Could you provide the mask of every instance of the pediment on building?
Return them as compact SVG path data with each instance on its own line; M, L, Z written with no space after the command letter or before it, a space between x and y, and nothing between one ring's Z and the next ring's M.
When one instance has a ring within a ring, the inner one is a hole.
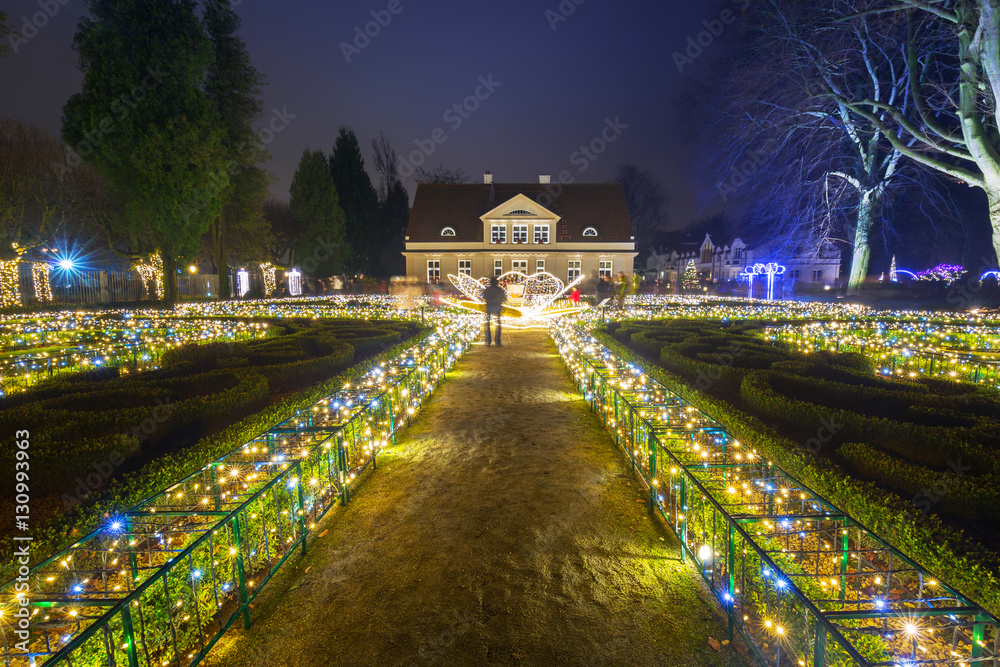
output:
M546 208L524 194L518 194L480 217L484 223L508 222L546 222L554 224L562 218Z

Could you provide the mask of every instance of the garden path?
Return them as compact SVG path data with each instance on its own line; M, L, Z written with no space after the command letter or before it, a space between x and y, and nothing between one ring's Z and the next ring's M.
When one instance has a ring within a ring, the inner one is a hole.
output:
M691 567L680 562L678 541L648 512L644 493L606 433L577 393L546 331L517 331L508 333L503 349L477 345L453 370L397 444L380 456L377 471L364 480L350 505L333 511L318 527L307 556L275 577L254 606L251 630L233 629L206 663L231 667L246 665L729 665L742 664L732 647L710 648L708 637L723 640L725 631L710 595Z

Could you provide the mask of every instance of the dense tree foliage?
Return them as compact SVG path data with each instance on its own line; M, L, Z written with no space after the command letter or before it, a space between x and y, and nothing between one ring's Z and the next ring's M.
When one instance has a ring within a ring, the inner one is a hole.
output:
M219 180L224 183L222 212L211 223L209 231L213 260L219 275L219 294L222 299L229 298L231 291L228 265L234 250L242 250L236 256L243 259L259 259L267 242L267 229L262 207L268 191L269 179L257 164L266 158L253 123L260 117L263 106L259 96L263 78L253 65L245 44L236 33L240 26L240 19L233 9L230 0L207 0L204 5L203 24L212 43L214 56L208 69L205 89L219 116L223 129L222 140L227 178Z
M176 258L194 255L211 221L220 216L228 177L224 146L224 132L217 109L205 92L205 75L213 61L212 44L195 14L193 0L89 0L90 15L81 20L74 41L83 77L81 91L71 97L64 107L63 136L81 159L91 164L114 187L120 199L122 215L115 218L114 226L136 244L158 251L163 261L167 302L176 300Z
M289 211L299 226L297 249L294 262L305 274L322 277L340 273L348 253L348 248L345 242L346 216L339 203L338 192L326 158L322 152L306 150L303 154L291 184Z
M375 232L378 216L378 197L367 171L357 138L353 131L345 127L341 127L328 165L336 186L336 190L346 221L347 239L351 252L347 263L352 270L370 273L373 269L379 251L378 236Z

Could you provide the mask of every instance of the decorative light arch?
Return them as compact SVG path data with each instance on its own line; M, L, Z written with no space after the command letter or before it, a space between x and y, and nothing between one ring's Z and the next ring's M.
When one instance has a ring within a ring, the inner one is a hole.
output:
M582 237L597 237L598 233L597 229L593 227L588 227L583 230Z
M456 233L455 229L449 226L443 228L440 235L443 237L455 237Z
M994 270L984 272L979 280L981 281L985 280L989 276L993 276L999 280L1000 280L1000 271Z

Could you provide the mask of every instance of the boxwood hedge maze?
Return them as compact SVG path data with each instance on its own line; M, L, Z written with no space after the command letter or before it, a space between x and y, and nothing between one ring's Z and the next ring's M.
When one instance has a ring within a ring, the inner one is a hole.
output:
M580 394L624 453L655 517L675 532L683 554L715 595L730 637L748 660L765 665L995 665L1000 663L1000 508L1000 313L885 311L854 305L689 297L630 296L624 307L559 314L548 325L556 348ZM2 450L4 468L14 470L30 450L33 551L29 559L18 541L4 555L1 627L5 665L197 665L232 625L251 623L250 604L283 564L310 548L310 536L323 514L349 503L358 485L480 333L480 319L466 310L377 296L187 304L171 310L13 314L0 321L0 423L27 444ZM7 538L18 538L16 493L1 506Z

